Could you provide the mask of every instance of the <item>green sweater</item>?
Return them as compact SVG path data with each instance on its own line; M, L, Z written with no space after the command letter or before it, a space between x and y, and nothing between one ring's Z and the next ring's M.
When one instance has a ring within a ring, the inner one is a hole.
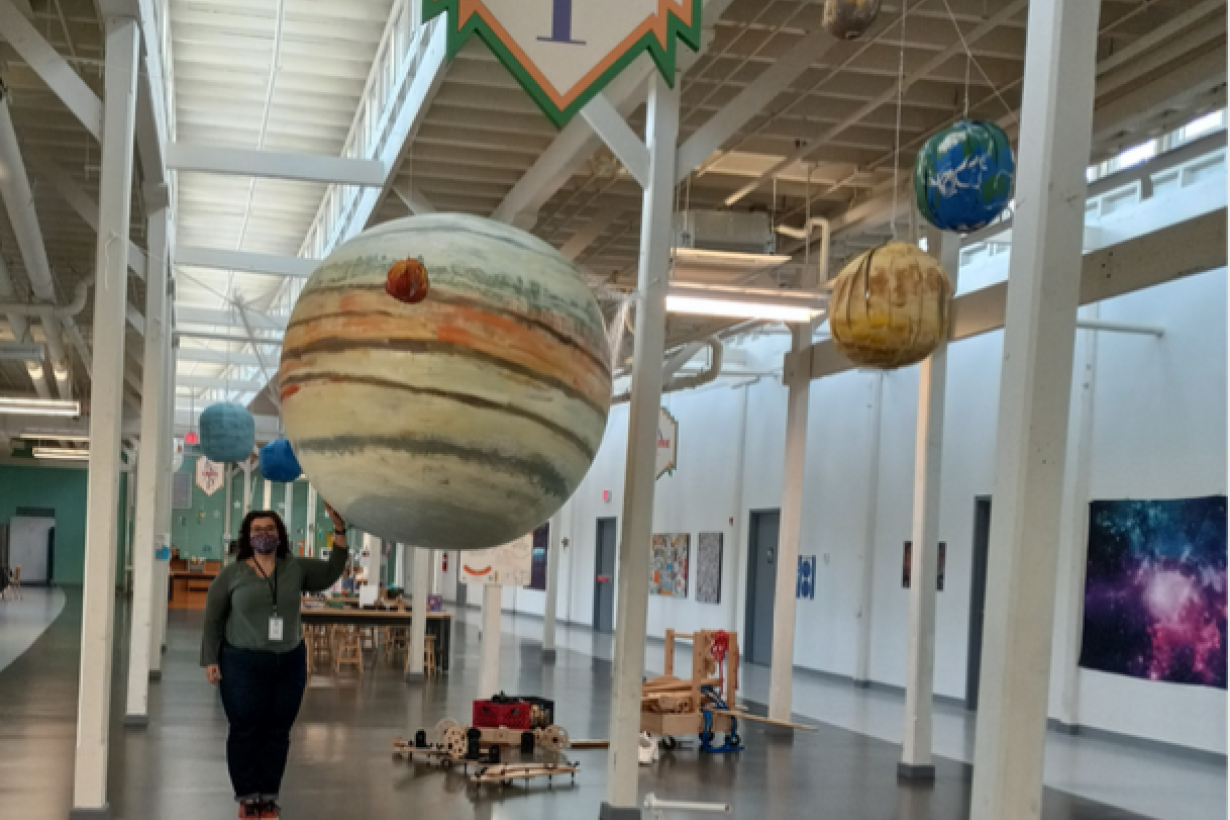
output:
M273 577L277 584L277 614L283 621L283 641L269 641L269 622L274 610L271 583L245 561L239 561L224 568L212 582L207 595L204 633L201 651L201 666L217 665L222 642L238 648L283 653L295 649L301 641L300 610L302 593L323 591L333 585L343 573L348 557L347 548L333 548L327 561L290 556L277 559Z

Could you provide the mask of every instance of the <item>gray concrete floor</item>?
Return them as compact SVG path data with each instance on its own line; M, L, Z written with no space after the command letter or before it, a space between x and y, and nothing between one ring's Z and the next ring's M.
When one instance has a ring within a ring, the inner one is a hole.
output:
M453 673L423 686L406 686L398 668L382 660L359 680L322 674L312 680L296 729L282 803L287 818L403 818L428 813L435 818L595 818L604 794L606 751L569 752L583 766L576 782L475 790L459 771L393 760L389 741L448 716L463 718L470 712L478 655L477 631L462 619L456 627ZM641 770L640 789L666 799L730 802L739 818L874 820L955 820L968 815L969 767L944 758L937 762L937 782L930 786L905 786L895 779L896 745L830 724L791 739L774 738L750 723L741 731L748 750L735 755L709 756L685 749ZM222 752L227 726L216 694L197 665L200 613L173 612L163 678L151 689L151 726L139 731L122 727L124 658L116 657L109 792L114 818L231 818L235 815ZM70 810L80 626L80 596L69 595L67 605L46 631L0 674L0 818L63 820ZM557 719L575 737L604 737L607 733L612 669L601 648L607 637L592 636L590 654L569 643L554 667L542 667L536 642L502 634L503 689L520 694L539 694L557 700ZM1140 816L1048 788L1041 815L1049 820L1130 820ZM117 634L127 635L122 607Z

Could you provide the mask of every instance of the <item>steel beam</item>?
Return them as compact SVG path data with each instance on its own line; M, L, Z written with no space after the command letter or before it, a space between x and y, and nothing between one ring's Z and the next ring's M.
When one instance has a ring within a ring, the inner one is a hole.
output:
M368 186L383 186L388 175L387 166L379 161L205 145L193 143L174 142L167 145L167 168L176 170L332 184Z
M180 306L177 312L178 324L190 324L236 326L244 326L238 310L217 309ZM254 330L285 330L287 321L286 317L276 317L246 309L247 320Z
M174 255L174 262L177 266L206 268L256 274L263 274L304 278L310 277L318 265L320 260L236 251L188 246L177 246Z
M649 152L644 143L633 131L609 99L604 94L598 94L581 110L580 115L601 138L614 153L637 182L644 188L648 185Z

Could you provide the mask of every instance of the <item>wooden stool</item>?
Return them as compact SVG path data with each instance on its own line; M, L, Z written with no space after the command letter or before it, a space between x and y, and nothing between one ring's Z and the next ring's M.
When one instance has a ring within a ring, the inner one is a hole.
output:
M386 632L384 650L391 664L395 653L406 653L408 662L409 648L409 641L408 632L405 627L387 627Z
M434 645L434 636L428 635L425 638L424 661L424 677L435 677L438 670L436 663ZM407 646L406 654L406 658L403 671L409 673L411 654Z
M10 579L12 588L16 598L20 600L23 598L20 578L21 574L21 565L16 565L12 570Z
M330 627L322 625L307 627L308 632L314 637L311 645L316 661L328 664L333 661L334 657Z
M305 656L306 676L309 681L314 671L314 650L313 646L314 640L313 632L311 627L304 625L301 628L302 639L305 651Z
M378 644L376 632L376 628L367 626L359 627L359 632L361 647L363 651L370 651L374 654L377 650Z
M335 649L334 672L339 673L343 665L351 665L357 667L360 678L363 673L363 659L360 633L351 627L336 633L338 643Z

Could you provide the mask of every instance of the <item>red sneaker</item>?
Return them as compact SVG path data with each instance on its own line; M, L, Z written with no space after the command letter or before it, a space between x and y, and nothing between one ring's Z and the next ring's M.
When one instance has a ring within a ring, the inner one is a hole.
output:
M272 820L277 820L280 816L280 808L275 801L266 801L260 804L260 812L259 817L263 820L267 819Z
M263 815L261 809L261 804L255 801L243 801L239 803L238 816L239 820L259 820Z

